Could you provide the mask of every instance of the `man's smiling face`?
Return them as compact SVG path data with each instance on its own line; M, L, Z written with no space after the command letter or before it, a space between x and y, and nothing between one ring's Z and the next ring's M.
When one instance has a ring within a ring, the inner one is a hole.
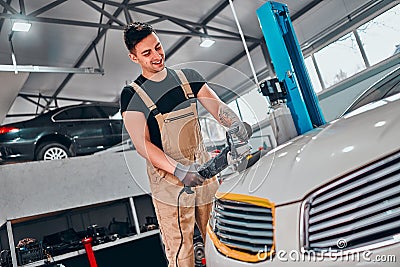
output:
M154 32L143 39L135 46L133 51L129 54L130 59L140 65L142 69L142 75L147 78L150 78L152 75L161 71L165 68L165 56L163 48L158 37Z

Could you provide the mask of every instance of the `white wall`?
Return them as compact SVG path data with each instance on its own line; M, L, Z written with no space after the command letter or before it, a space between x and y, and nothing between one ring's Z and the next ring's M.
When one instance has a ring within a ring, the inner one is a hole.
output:
M23 73L19 72L17 75L12 72L0 72L1 89L0 92L0 126L5 118L18 94L29 76L29 73Z
M0 226L4 224L6 220L30 216L68 209L145 194L150 192L146 170L146 161L133 150L126 153L105 153L56 161L42 162L31 162L0 166Z

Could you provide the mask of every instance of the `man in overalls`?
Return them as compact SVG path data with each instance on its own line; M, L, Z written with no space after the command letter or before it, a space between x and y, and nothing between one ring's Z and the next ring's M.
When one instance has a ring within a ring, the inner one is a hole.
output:
M147 170L149 178L153 201L169 266L189 267L194 266L193 239L195 221L205 241L206 227L211 209L211 203L219 184L215 178L206 180L200 176L196 170L197 166L207 161L209 157L204 146L199 125L196 103L196 99L225 127L238 129L237 135L240 140L248 140L248 135L244 125L237 116L227 105L223 103L198 72L192 69L174 70L165 67L165 57L163 48L158 37L152 27L145 23L136 22L127 26L124 32L124 39L131 60L140 65L142 73L133 83L122 90L121 97L121 111L125 126L138 153L147 160Z

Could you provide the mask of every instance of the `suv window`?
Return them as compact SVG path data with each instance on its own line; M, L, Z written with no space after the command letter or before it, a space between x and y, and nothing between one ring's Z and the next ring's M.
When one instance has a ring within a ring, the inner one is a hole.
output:
M70 108L63 111L58 114L53 118L56 120L74 120L91 119L95 119L102 118L101 114L98 111L95 106L90 106L86 107L82 107Z

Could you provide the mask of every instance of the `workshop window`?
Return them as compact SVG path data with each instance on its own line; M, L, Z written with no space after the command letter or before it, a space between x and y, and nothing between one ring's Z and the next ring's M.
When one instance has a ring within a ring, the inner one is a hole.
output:
M363 59L354 34L352 32L345 35L336 41L330 44L314 54L316 61L318 65L325 88L327 88L357 73L366 68L365 64Z
M121 116L120 114L119 107L105 106L99 107L101 110L102 117L111 119L115 119L119 120L123 118Z
M224 143L226 138L225 133L225 128L218 123L211 115L206 115L208 116L203 116L200 118L200 122L202 134L206 147L211 147L215 150L219 144Z
M315 92L318 93L322 91L323 89L321 85L320 81L318 77L317 71L312 60L312 56L305 58L305 64L309 74L311 82L313 86Z
M400 41L398 38L400 31L398 25L400 25L400 5L399 4L371 20L332 43L326 46L305 59L305 63L309 73L311 81L316 92L318 93L363 70L367 67L378 63L400 52ZM365 55L363 59L361 49ZM356 38L360 38L358 44Z
M267 119L268 107L269 105L266 98L255 88L236 99L230 102L228 105L240 118L242 120L252 125L258 124L263 120ZM217 147L224 143L226 138L225 134L226 130L210 115L200 116L200 122L202 134L207 147Z
M400 52L400 27L399 29L400 21L400 5L397 5L379 16L371 20L358 28L357 32L360 37L370 65L373 65L382 61L388 58L396 53Z
M72 120L96 119L101 118L101 114L97 111L95 107L91 106L88 107L79 107L66 109L66 110L61 112L54 117L55 121Z
M268 113L267 107L269 106L266 97L261 94L257 89L253 89L239 98L234 101L236 107L235 111L238 110L238 114L240 114L242 120L245 121L251 125L254 125L267 118L267 111ZM232 107L233 104L229 106Z

